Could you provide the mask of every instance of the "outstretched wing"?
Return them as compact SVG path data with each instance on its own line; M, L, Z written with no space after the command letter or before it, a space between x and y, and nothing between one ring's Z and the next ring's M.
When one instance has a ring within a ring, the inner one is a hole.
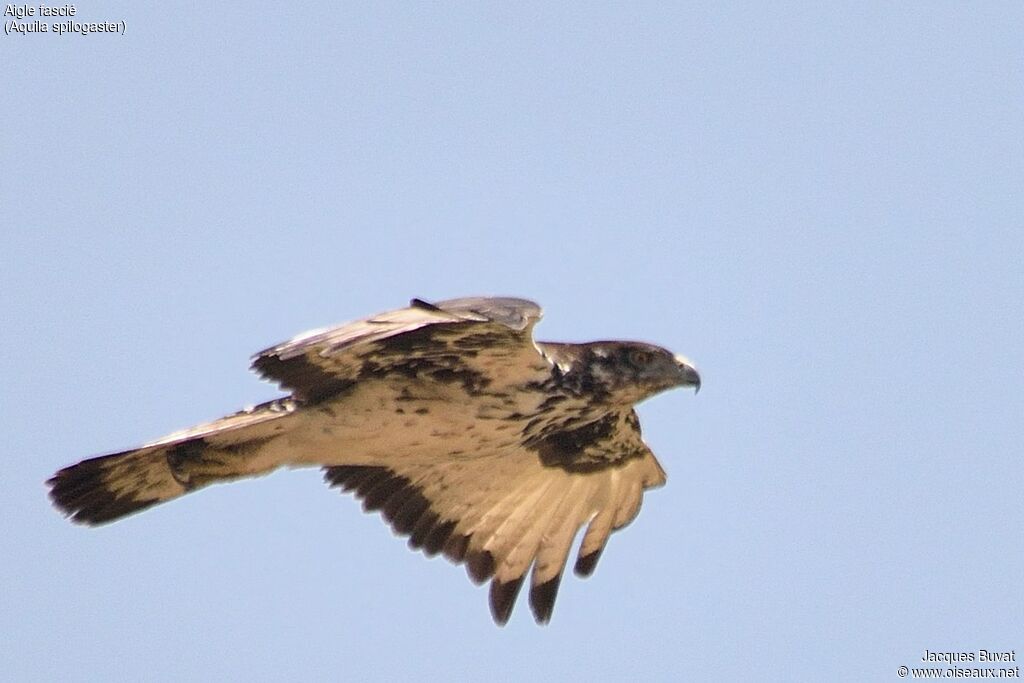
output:
M465 563L470 579L479 584L491 578L490 607L496 623L506 623L527 572L533 567L529 602L537 622L546 623L551 617L563 570L574 538L581 527L589 522L575 565L575 574L585 577L592 573L611 532L627 525L639 511L644 490L664 484L666 475L630 420L624 421L615 443L629 451L603 467L572 468L544 463L532 449L493 454L477 459L435 463L399 463L389 466L337 466L324 468L326 482L361 497L365 511L379 510L397 534L410 536L409 546L431 556L441 552L454 563ZM592 444L596 453L605 448L610 441Z
M462 382L469 389L482 389L496 382L515 382L516 378L547 369L551 366L532 341L532 329L543 313L538 305L525 299L472 297L449 300L431 304L415 298L407 308L381 314L326 330L313 331L261 352L254 357L251 367L262 376L293 392L297 397L315 402L342 393L359 380L390 373Z

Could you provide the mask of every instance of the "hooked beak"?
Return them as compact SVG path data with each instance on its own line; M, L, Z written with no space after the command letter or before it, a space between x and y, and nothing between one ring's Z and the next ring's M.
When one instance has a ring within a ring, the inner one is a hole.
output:
M695 389L695 394L699 392L701 385L701 378L698 372L689 361L680 357L676 357L677 368L679 375L679 384L682 386L693 386Z

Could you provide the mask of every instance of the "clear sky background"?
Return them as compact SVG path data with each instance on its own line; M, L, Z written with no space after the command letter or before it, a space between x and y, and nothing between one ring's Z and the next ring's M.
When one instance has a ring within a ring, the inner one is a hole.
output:
M1024 438L1024 6L1017 2L617 4L355 3L88 3L77 4L78 20L125 20L126 35L4 35L0 177L0 414L4 438L0 503L0 678L19 681L484 679L489 680L894 680L925 651L1024 650L1024 513L1021 451ZM247 371L249 354L303 331L429 298L503 293L533 298L546 307L538 338L559 341L625 338L656 342L692 358L704 374L702 393L674 392L641 406L645 435L669 473L668 486L648 494L638 520L614 537L592 579L565 578L551 625L535 626L523 599L507 628L492 625L485 593L443 559L426 560L310 471L281 472L264 479L210 489L101 529L75 527L50 508L43 482L54 470L84 457L131 446L279 394Z

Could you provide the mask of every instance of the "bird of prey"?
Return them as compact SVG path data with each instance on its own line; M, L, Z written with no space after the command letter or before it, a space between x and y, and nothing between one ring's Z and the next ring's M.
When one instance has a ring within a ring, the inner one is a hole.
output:
M398 535L409 536L409 547L465 564L470 578L478 584L490 580L490 609L499 626L507 622L525 576L533 567L529 601L537 623L548 623L574 536L587 524L573 570L582 578L591 575L611 532L629 524L638 512L644 490L664 484L665 473L644 441L633 405L661 391L680 386L700 388L700 376L687 360L651 343L612 341L576 344L533 341L532 329L541 316L539 305L525 299L473 297L430 303L415 298L408 307L328 329L309 332L255 355L251 368L291 394L169 436L132 450L87 459L58 471L48 482L52 500L72 521L93 526L109 522L213 484L263 475L282 467L322 466L326 483L361 497L365 511L380 511Z

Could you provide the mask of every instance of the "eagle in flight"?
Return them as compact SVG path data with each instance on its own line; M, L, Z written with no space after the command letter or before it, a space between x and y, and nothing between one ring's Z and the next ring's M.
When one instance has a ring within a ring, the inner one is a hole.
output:
M537 623L548 623L572 542L582 526L587 525L573 570L582 578L591 575L611 532L627 525L637 515L644 490L664 484L666 475L642 437L634 403L679 385L700 388L700 376L687 360L653 344L615 341L576 344L533 341L532 330L542 313L534 302L513 298L463 298L432 303L414 299L408 307L329 329L307 333L255 355L251 368L291 394L171 435L136 449L87 459L58 471L48 482L53 503L76 523L100 525L213 484L263 475L282 467L322 466L326 483L361 498L365 511L378 511L411 548L464 564L474 583L490 582L490 606L495 622L506 624L525 577L532 566L529 602Z

